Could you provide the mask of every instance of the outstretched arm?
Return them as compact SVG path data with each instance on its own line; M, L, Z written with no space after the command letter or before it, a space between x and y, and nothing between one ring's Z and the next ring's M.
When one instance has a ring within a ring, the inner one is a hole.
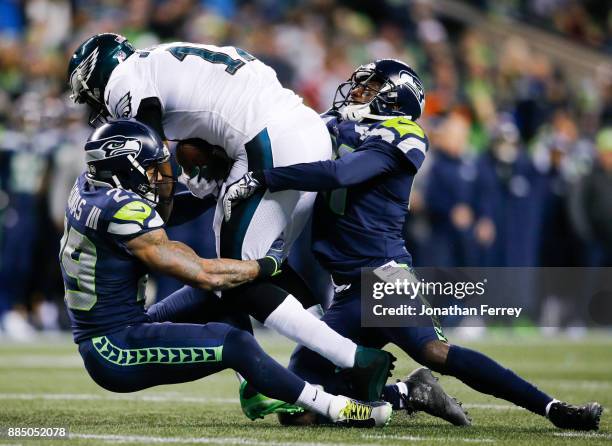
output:
M366 150L362 150L345 155L341 159L297 164L291 166L274 168L255 174L255 178L259 180L273 192L285 190L320 191L353 186L364 182L385 173L389 173L397 169L401 162L399 156L395 156L394 151L373 147Z
M366 150L362 150L348 154L336 160L331 160L298 164L247 173L239 180L228 187L223 198L223 205L225 220L229 222L233 205L251 196L259 189L264 187L273 192L286 190L317 191L328 190L356 185L364 182L383 174L407 168L416 171L414 165L402 157L400 150L382 143L373 144Z
M243 261L228 259L202 259L188 246L180 242L169 240L164 229L157 229L139 236L127 242L126 246L132 254L140 260L148 267L161 273L169 275L185 283L208 290L217 290L231 288L252 280L262 275L267 275L260 267L261 261Z

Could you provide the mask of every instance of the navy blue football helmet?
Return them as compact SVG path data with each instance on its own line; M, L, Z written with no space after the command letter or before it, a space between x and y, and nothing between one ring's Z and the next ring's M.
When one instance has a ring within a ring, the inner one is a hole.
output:
M109 186L131 191L139 195L155 207L160 200L160 196L164 199L170 199L173 193L175 181L169 161L170 153L168 149L154 130L144 124L132 119L122 119L108 122L94 130L85 145L86 161L88 168L87 176L93 184L100 183ZM150 167L154 167L153 171L147 172Z
M112 33L103 33L91 37L79 46L70 59L68 70L68 81L72 100L78 103L86 103L91 107L90 124L93 125L99 122L103 123L108 115L104 102L104 91L113 70L126 59L136 51L126 38L120 35Z
M417 120L423 112L425 101L425 96L422 82L414 70L406 64L400 61L392 59L381 59L359 67L346 82L342 83L336 91L332 109L341 111L342 115L352 120L359 121L363 119L384 120L399 116L405 116L412 120ZM369 102L365 103L355 100L351 93L359 88L363 88L372 98Z

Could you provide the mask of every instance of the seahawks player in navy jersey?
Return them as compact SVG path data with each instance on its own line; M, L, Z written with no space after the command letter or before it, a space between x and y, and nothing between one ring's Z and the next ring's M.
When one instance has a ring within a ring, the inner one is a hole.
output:
M261 349L250 333L222 323L195 324L164 322L154 322L144 308L144 292L148 270L154 270L206 290L226 289L272 274L276 269L276 261L268 258L252 261L221 259L208 260L200 258L188 246L167 239L163 218L172 206L174 179L168 160L170 152L151 128L132 120L120 120L106 124L94 131L85 146L88 171L79 176L70 194L66 210L65 229L59 257L65 285L65 298L72 324L74 337L87 370L94 381L105 389L116 392L131 392L158 385L192 381L228 368L233 369L275 398L312 410L338 423L368 427L386 424L391 414L389 403L365 403L326 393L312 386L278 364Z
M333 109L324 115L338 158L334 160L303 164L251 172L229 187L224 198L225 218L231 218L232 206L264 186L272 192L289 189L328 192L319 196L315 210L313 233L313 250L325 268L331 272L336 291L333 302L322 319L339 333L363 345L379 348L392 342L417 361L440 373L452 375L476 390L510 401L540 415L547 416L557 427L587 430L597 430L602 408L597 402L577 407L555 400L515 374L479 352L449 344L439 327L433 323L427 327L385 328L361 328L360 269L364 267L379 267L390 262L411 265L411 258L406 249L401 230L408 208L408 201L412 182L425 157L428 142L424 132L415 122L423 113L424 93L420 79L410 67L400 61L385 59L360 67L337 91ZM333 365L305 347L298 347L292 356L290 368L309 382L322 383L327 390L344 388L344 384L334 373ZM413 373L404 381L386 388L383 397L397 409L418 410L423 408L418 392L409 392L415 377ZM430 412L456 424L468 424L469 420L462 411L446 412L442 408L429 408Z

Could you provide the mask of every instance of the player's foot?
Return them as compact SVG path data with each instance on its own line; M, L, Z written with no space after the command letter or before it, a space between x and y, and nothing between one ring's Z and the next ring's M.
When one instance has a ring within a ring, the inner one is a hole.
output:
M388 377L390 377L393 369L396 358L391 354L383 350L358 346L355 355L355 363L353 369L345 369L340 372L348 382L355 397L361 400L368 401L374 401L379 400Z
M457 426L464 426L471 425L471 421L466 411L457 400L447 394L429 369L421 367L410 374L404 381L408 389L408 395L402 395L403 402L408 413L412 413L418 411L423 411L429 414L443 419Z
M392 406L388 403L383 401L371 402L364 402L355 400L342 396L337 396L332 401L328 410L328 416L335 424L344 426L369 428L383 426L388 423L392 414Z
M603 407L598 403L594 402L586 404L582 406L575 406L562 402L554 402L551 406L548 415L549 420L557 427L564 429L583 430L598 430L601 415L603 411Z
M240 396L240 402L243 413L251 420L255 420L259 418L264 418L267 414L278 413L296 414L304 412L302 408L282 401L266 397L248 385L247 381L243 381L240 386L239 392Z

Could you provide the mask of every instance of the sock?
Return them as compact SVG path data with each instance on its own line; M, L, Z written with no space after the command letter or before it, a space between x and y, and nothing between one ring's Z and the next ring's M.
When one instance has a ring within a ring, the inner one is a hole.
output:
M498 397L506 400L540 415L545 415L547 405L551 402L552 398L508 369L483 354L470 349L452 345L449 350L445 366L445 372L459 379L477 391Z
M306 309L306 311L307 311L318 319L321 319L324 313L322 308L320 304L316 304Z
M404 401L403 397L407 397L408 393L408 388L405 382L399 382L391 385L386 385L384 389L383 388L382 398L384 401L389 402L392 406L393 410L400 410L405 408Z
M306 382L304 387L298 398L294 403L299 406L317 413L326 417L329 417L328 412L332 399L336 396L327 393L321 389Z
M323 322L304 309L294 296L288 295L284 301L265 319L264 325L275 330L286 337L318 353L341 368L350 368L354 366L355 356L357 345L350 340L340 335Z
M550 410L551 407L553 403L560 402L560 401L556 399L552 399L547 405L545 411L545 416L548 417Z

